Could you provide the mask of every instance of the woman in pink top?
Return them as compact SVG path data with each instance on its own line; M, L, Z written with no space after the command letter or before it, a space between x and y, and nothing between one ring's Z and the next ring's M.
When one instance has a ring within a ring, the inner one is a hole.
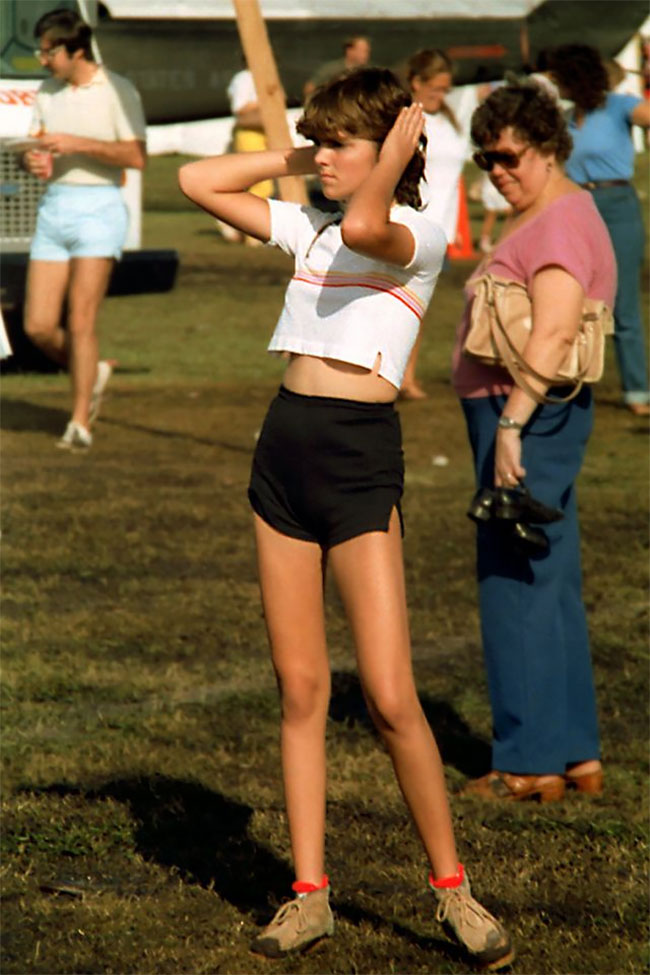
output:
M492 771L467 785L463 793L504 800L562 798L567 785L592 795L602 792L599 735L585 611L581 593L579 535L574 484L592 427L592 392L587 386L569 403L540 405L502 369L473 362L461 353L474 294L470 278L453 360L453 380L465 413L479 487L513 487L524 481L534 498L563 512L563 519L544 526L550 548L531 553L515 545L497 518L478 524L478 573L482 634L493 717ZM538 86L523 84L500 87L473 114L472 137L479 150L474 157L516 212L503 238L472 278L488 270L497 276L525 283L532 302L532 331L523 355L532 368L541 376L554 375L576 333L584 297L602 299L612 308L616 282L615 260L607 231L590 195L567 178L562 167L572 148L564 119L552 99ZM546 393L546 385L530 374L527 382L539 393ZM570 391L555 387L552 394L559 397Z

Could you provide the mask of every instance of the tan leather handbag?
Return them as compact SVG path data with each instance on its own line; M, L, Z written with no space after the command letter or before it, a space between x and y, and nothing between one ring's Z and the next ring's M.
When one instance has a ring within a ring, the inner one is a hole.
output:
M585 298L581 320L576 337L564 360L553 377L543 376L528 365L522 354L532 330L532 305L525 284L486 273L469 283L476 289L471 309L470 326L463 345L465 354L486 364L505 366L516 383L538 402L568 402L578 394L584 383L595 383L602 377L604 365L604 338L614 332L613 314L603 301ZM526 375L537 379L550 386L574 386L566 397L543 396L531 387Z

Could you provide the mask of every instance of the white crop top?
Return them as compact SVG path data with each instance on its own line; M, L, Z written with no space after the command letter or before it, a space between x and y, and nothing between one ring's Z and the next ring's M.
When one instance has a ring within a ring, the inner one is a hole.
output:
M312 207L269 199L271 222L270 243L295 257L295 273L286 290L284 306L268 348L271 352L289 352L337 360L372 369L379 352L381 356L379 375L399 388L420 323L430 301L448 244L441 228L410 207L397 205L391 209L391 221L406 225L411 231L415 242L414 256L407 268L369 258L350 250L341 239L340 218Z

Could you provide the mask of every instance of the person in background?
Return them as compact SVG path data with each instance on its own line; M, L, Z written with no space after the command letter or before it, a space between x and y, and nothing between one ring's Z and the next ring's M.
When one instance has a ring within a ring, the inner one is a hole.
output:
M281 754L287 814L295 871L294 898L282 906L251 946L255 952L274 959L302 951L334 931L325 864L326 774L326 723L331 689L323 603L323 572L333 571L354 635L360 679L369 710L390 755L399 785L430 863L429 885L437 901L436 918L445 924L475 963L492 970L507 966L515 956L508 935L498 921L475 900L457 855L441 757L418 699L413 676L404 581L400 503L403 485L403 456L398 416L394 407L404 367L442 264L446 242L441 230L418 212L423 159L419 148L424 115L389 70L368 67L344 75L316 90L296 128L313 146L202 160L181 168L180 185L186 195L205 210L295 257L295 269L269 349L291 354L280 390L270 407L255 449L249 491L254 517L262 600L281 701ZM311 173L318 169L325 194L341 205L337 217L308 206L254 197L248 189L261 179Z
M91 425L96 418L104 389L111 374L111 362L98 360L96 319L116 259L120 257L128 227L128 215L120 190L125 167L143 169L146 161L146 125L139 96L131 82L100 65L93 59L90 27L71 9L59 9L40 17L34 32L39 45L36 55L51 75L38 89L30 132L38 137L38 146L22 155L23 168L49 184L40 202L27 275L24 331L45 354L70 371L73 397L72 416L58 444L61 448L86 450L92 445ZM67 303L67 330L61 326L62 310Z
M580 544L575 487L593 422L593 394L586 384L571 401L540 404L501 367L484 365L461 354L474 298L473 280L486 272L525 284L532 306L532 330L522 355L532 368L526 382L541 396L548 387L538 376L553 375L577 333L585 296L601 300L612 308L616 284L616 263L607 231L591 196L565 176L564 165L571 151L571 140L558 103L533 82L498 87L473 114L471 134L478 150L473 157L513 208L515 215L491 254L480 264L466 285L466 304L453 355L452 379L465 415L479 488L515 487L523 480L534 498L563 512L563 518L544 527L550 546L547 552L525 551L504 534L497 519L480 522L477 533L477 565L481 629L493 721L492 771L466 785L462 794L502 802L538 799L545 801L561 799L567 786L595 796L602 791L603 776L588 632L581 587ZM554 386L551 395L561 398L572 390Z
M445 99L452 87L452 63L442 50L428 49L418 52L410 57L407 64L407 80L413 99L422 105L425 115L425 134L427 138L425 173L422 194L425 206L424 212L427 217L442 228L448 244L456 242L459 202L459 181L469 150L469 130L463 128ZM422 337L421 329L406 368L400 391L400 398L413 400L426 398L426 393L416 378L417 363Z
M248 68L235 73L228 86L227 92L234 121L232 137L232 144L235 152L264 151L267 146L266 138L252 72ZM217 223L226 240L243 241L249 246L257 246L261 243L257 238L242 234L222 222ZM252 187L251 192L255 195L265 199L273 194L273 180L264 180Z
M567 164L567 174L577 183L590 191L610 234L616 257L618 272L618 284L614 309L615 327L614 341L625 406L637 416L650 416L650 394L641 308L640 281L645 235L640 203L631 181L634 171L634 148L631 136L632 125L650 127L650 105L639 96L611 93L607 70L598 51L588 45L570 44L555 48L549 56L550 71L562 97L574 103L569 118L569 131L573 140L573 150Z
M371 55L371 42L366 36L356 35L345 39L343 46L343 57L335 60L324 63L306 83L303 90L304 99L306 102L316 88L341 74L369 64Z

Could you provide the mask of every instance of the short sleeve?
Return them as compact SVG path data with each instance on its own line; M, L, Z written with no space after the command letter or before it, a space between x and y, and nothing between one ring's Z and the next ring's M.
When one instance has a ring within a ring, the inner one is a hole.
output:
M634 109L644 100L639 96L634 94L620 93L610 95L611 103L623 121L629 125L632 124L631 116Z
M527 244L527 254L523 261L526 275L526 285L530 289L534 276L545 267L555 266L564 269L576 279L587 294L592 283L594 264L593 252L590 240L589 227L581 220L579 213L569 213L566 207L561 219L557 219L557 214L552 211L546 219L539 221L534 235Z
M315 87L319 87L342 73L345 69L345 63L343 59L330 61L323 64L316 70L310 81Z
M248 69L237 73L232 79L228 87L227 92L229 98L231 113L235 116L246 104L255 103L258 101L257 95L252 75Z
M391 221L407 226L413 235L415 246L413 257L406 267L412 272L425 271L438 273L442 266L447 248L447 240L443 228L429 219L423 213L408 207L404 206L395 208L391 213Z
M332 215L311 207L295 203L281 201L274 199L268 199L270 210L271 225L270 244L278 247L286 253L293 256L297 254L300 248L301 242L306 242L307 247L323 225L331 221Z
M128 79L110 73L108 79L114 93L114 103L113 108L116 137L117 141L146 140L146 123L139 93Z

